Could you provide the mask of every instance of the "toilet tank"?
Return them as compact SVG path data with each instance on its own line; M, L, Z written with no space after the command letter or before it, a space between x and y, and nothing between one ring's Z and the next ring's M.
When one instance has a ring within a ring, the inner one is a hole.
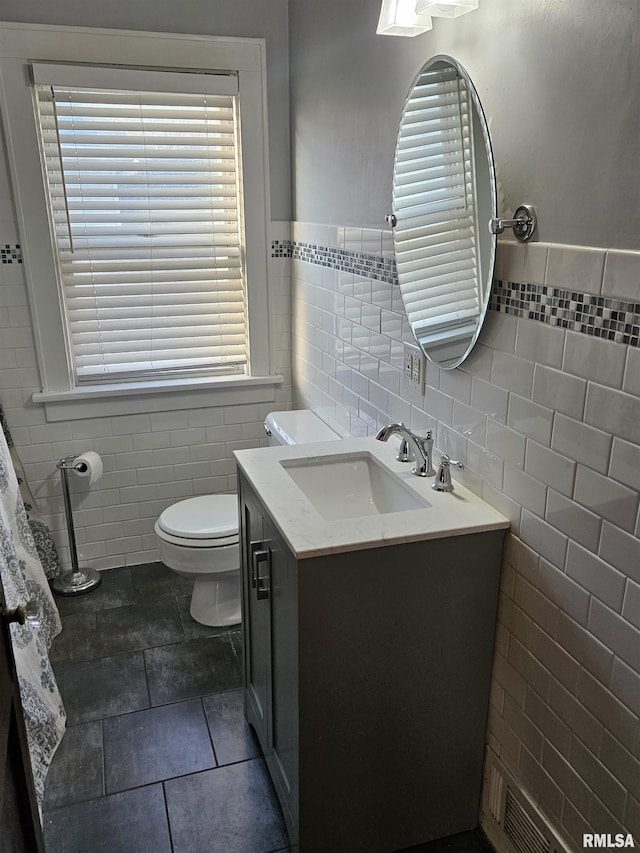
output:
M288 445L333 440L341 440L339 436L316 415L310 410L281 411L269 413L265 420L265 430L269 438L270 445Z

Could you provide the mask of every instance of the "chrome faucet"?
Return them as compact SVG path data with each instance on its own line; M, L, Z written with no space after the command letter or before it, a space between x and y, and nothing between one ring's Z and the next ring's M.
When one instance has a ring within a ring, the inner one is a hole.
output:
M402 441L397 459L404 462L409 461L408 446L412 449L416 463L411 473L422 477L435 475L435 471L432 467L432 455L433 445L432 430L428 431L426 437L422 438L414 434L402 423L393 423L382 427L376 435L376 439L385 442L394 434L400 435Z

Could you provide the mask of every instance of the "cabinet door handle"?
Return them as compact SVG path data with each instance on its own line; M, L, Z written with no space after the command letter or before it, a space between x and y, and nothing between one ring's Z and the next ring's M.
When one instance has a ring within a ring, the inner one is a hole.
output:
M257 584L257 578L258 574L256 558L256 554L263 544L261 540L254 540L249 543L251 566L251 584L252 588L256 588Z
M256 595L258 600L263 599L268 599L270 591L270 551L266 549L257 551L254 553L254 562L256 567L257 585ZM260 571L261 564L266 564L266 570L264 574Z

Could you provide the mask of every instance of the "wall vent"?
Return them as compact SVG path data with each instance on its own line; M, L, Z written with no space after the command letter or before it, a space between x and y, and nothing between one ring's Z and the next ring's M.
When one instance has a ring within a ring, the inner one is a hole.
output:
M492 750L488 749L485 761L485 769L480 823L486 835L498 853L568 853L570 848L562 840L519 783Z
M534 822L516 798L507 784L506 791L503 830L513 845L517 853L547 853L550 849L550 841L539 831Z
M497 768L493 765L489 767L488 795L487 799L489 812L497 824L502 824L504 815L505 799L505 789L504 778Z

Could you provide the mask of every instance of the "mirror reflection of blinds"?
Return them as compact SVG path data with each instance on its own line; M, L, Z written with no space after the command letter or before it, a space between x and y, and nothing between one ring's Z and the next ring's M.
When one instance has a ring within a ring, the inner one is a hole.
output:
M243 372L247 357L235 96L152 92L38 85L36 89L46 175L71 354L77 382L124 381L153 377Z
M444 352L449 344L474 335L480 312L480 296L477 283L476 219L473 200L474 178L471 104L468 89L453 67L428 71L421 75L406 106L397 144L393 192L397 223L394 229L396 261L406 310L416 338L433 352L433 347L442 347Z

